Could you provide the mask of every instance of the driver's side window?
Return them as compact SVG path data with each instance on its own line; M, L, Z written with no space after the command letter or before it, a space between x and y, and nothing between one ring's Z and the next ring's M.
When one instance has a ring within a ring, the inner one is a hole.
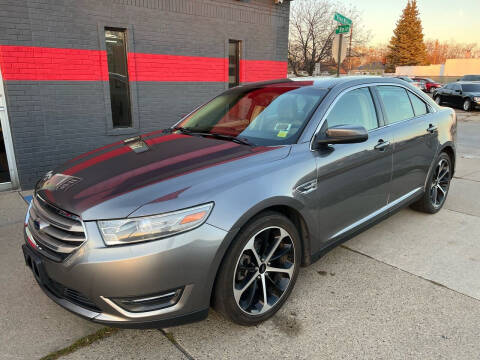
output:
M363 126L368 131L378 127L377 115L370 91L367 87L364 87L350 91L343 95L337 102L331 110L327 117L328 128L339 125L352 125Z

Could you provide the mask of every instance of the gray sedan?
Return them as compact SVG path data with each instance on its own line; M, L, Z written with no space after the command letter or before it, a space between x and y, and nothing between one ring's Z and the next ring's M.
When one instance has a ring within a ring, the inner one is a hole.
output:
M456 117L453 110L440 107L415 87L401 80L369 77L348 77L338 79L308 80L283 80L245 85L230 89L192 112L172 127L117 142L78 156L45 176L38 183L25 221L23 250L26 262L41 287L53 301L73 312L98 323L127 327L163 327L204 319L211 305L232 321L246 325L254 325L274 315L290 295L302 265L307 266L334 247L407 205L428 213L439 212L446 199L455 164Z

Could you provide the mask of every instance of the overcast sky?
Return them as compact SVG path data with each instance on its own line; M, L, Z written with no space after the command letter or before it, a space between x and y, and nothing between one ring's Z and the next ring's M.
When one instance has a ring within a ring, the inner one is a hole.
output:
M430 39L438 39L442 41L447 41L454 40L461 43L470 42L475 42L480 43L480 0L417 0L417 4L420 12L425 38ZM408 0L339 0L347 4L354 4L361 11L365 24L372 32L372 44L386 43L391 39L396 22L400 16Z

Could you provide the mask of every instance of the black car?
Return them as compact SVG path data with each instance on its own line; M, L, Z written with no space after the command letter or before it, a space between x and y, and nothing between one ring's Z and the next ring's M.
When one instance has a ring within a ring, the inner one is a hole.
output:
M468 111L473 110L475 106L480 105L480 82L468 82L458 81L460 82L450 83L441 88L438 89L434 92L433 97L436 103L440 105L444 103L454 106L461 107L463 110Z
M480 75L463 75L465 76L461 76L463 77L458 80L460 81L480 81Z

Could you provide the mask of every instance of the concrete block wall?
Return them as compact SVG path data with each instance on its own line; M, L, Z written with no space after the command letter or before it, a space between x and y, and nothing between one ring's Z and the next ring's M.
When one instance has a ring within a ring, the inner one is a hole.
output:
M241 82L247 82L286 77L289 4L275 5L273 0L252 0L248 2L233 0L24 0L11 1L0 0L0 67L5 85L8 109L21 187L30 189L42 174L78 154L132 135L167 127L198 105L226 89L228 76L228 39L242 40ZM105 27L126 28L128 36L128 63L134 126L130 129L112 129L104 32Z

